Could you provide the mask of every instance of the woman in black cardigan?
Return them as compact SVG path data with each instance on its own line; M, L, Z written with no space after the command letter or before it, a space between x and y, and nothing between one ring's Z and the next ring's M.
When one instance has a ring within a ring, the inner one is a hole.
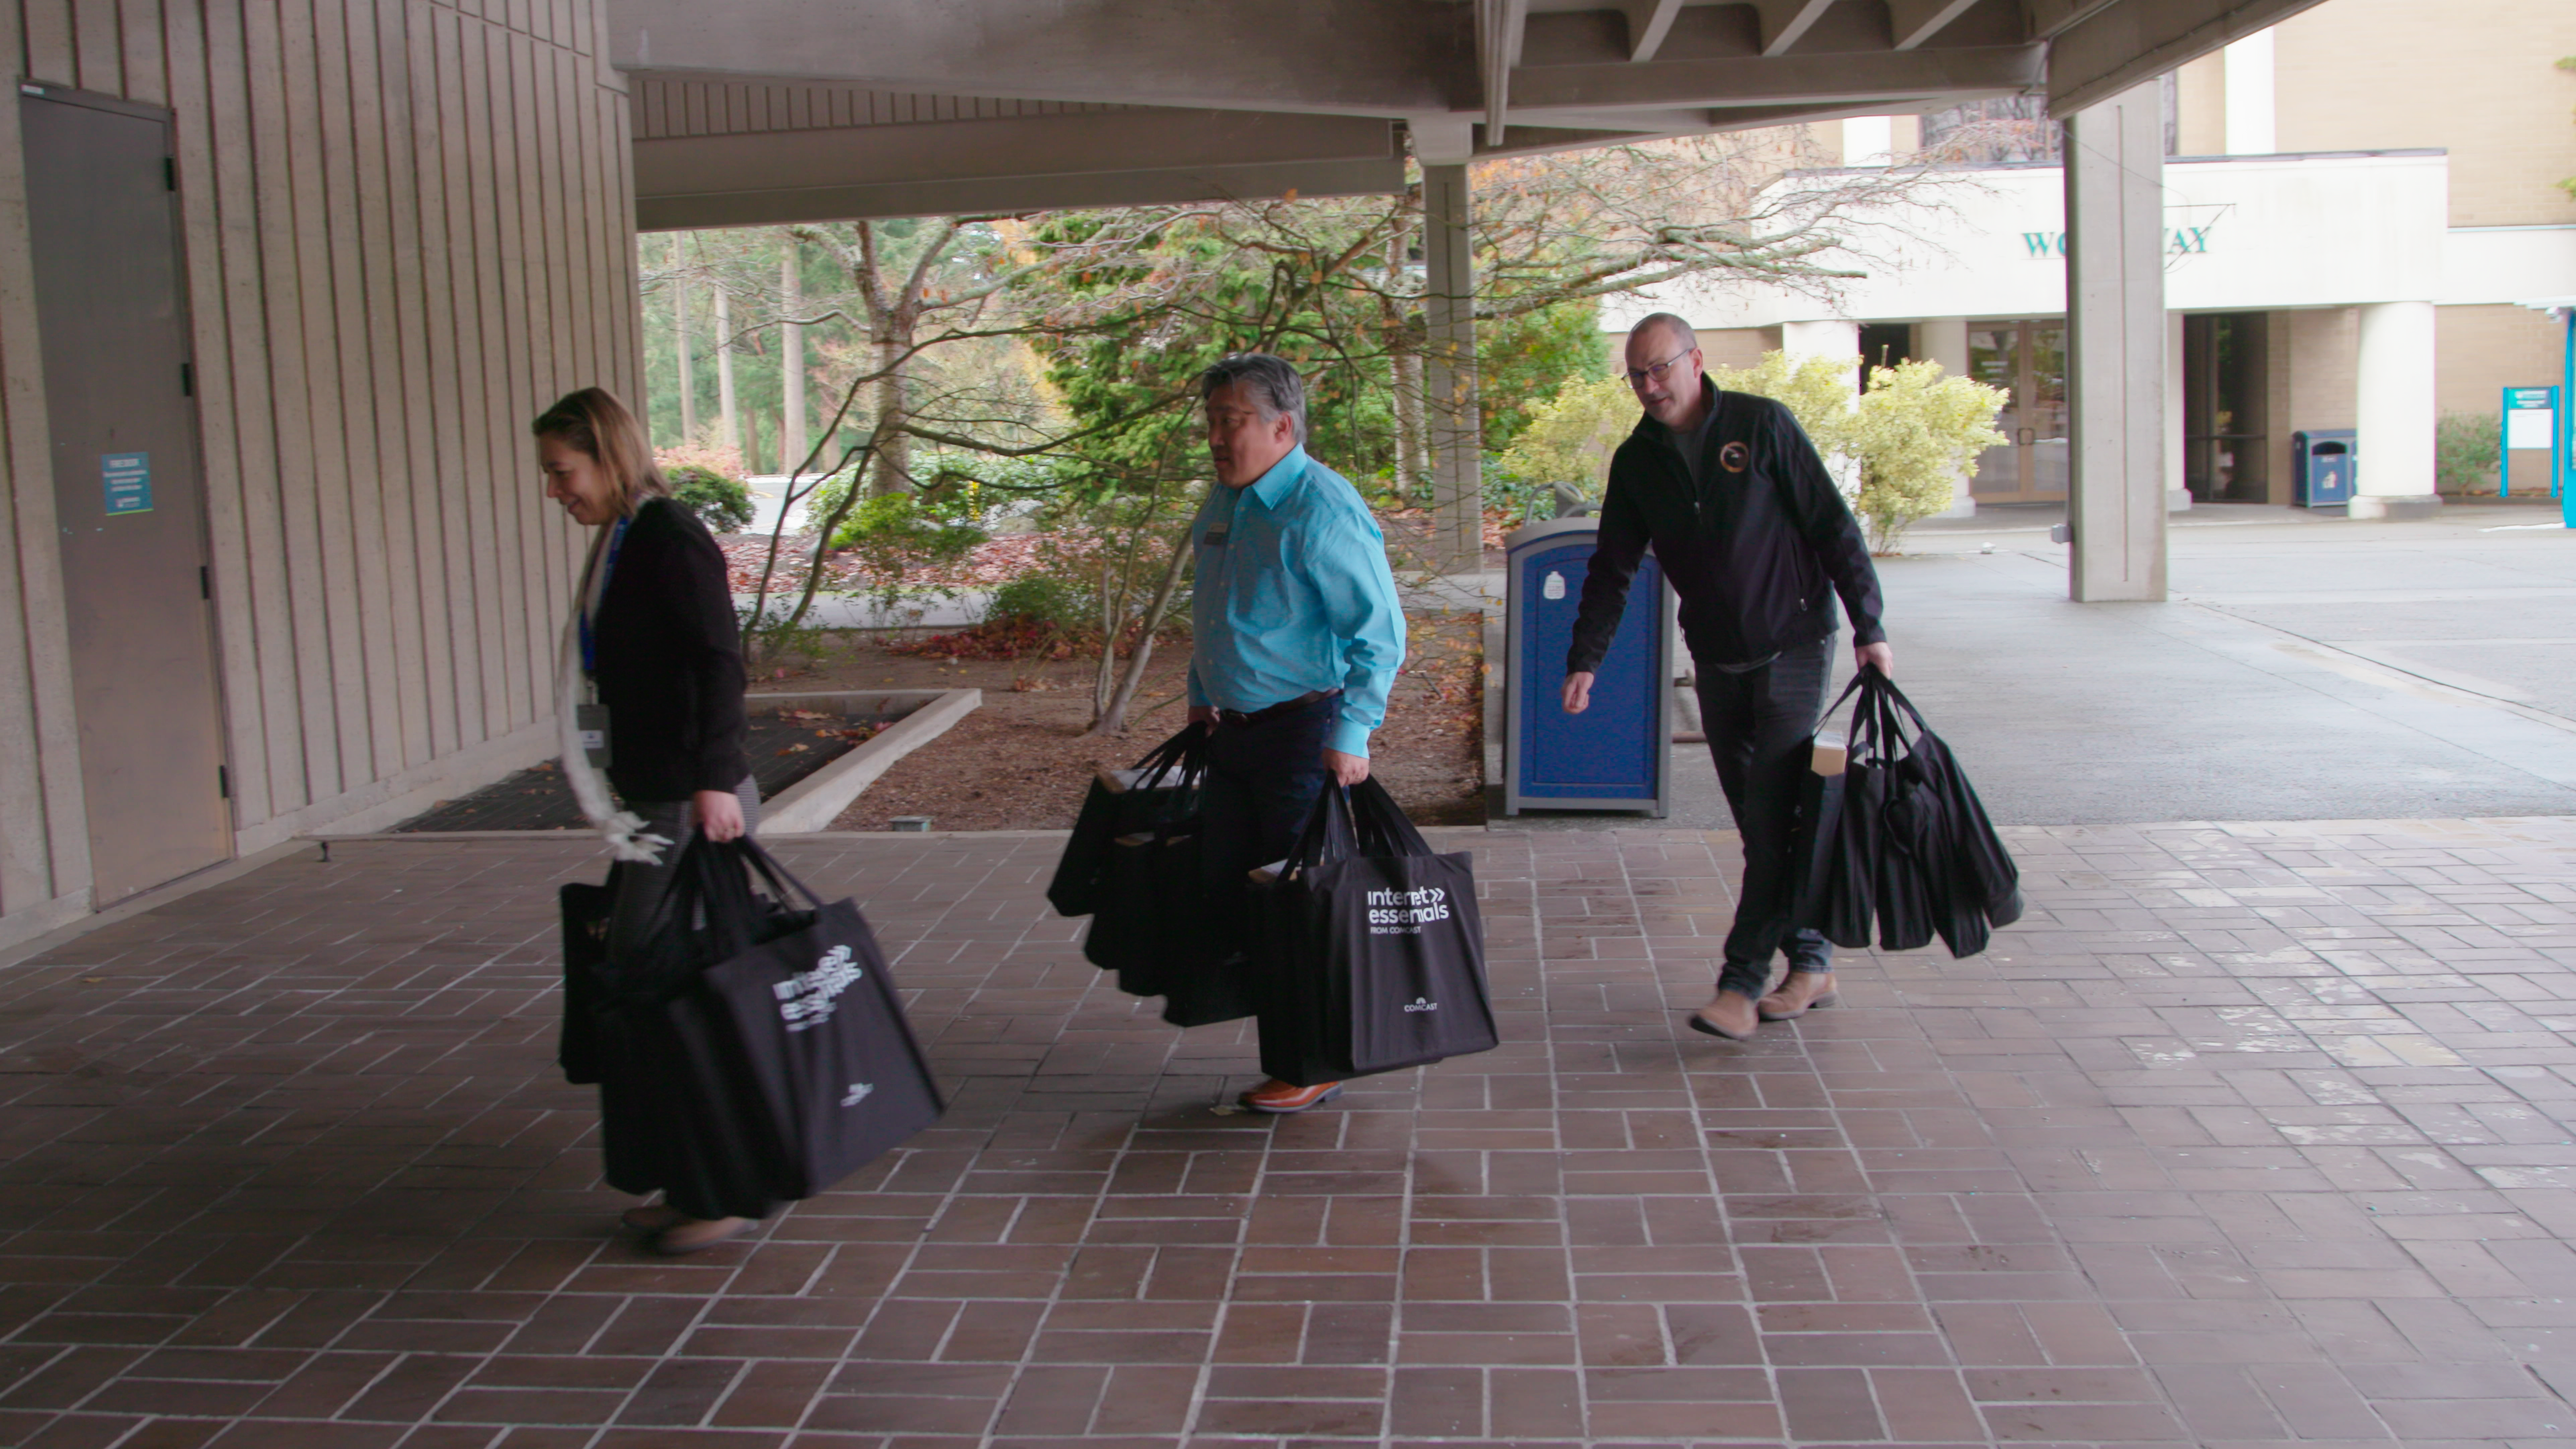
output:
M580 732L598 731L604 709L607 779L623 802L623 811L608 804L579 740L570 743L563 765L585 807L612 840L614 902L606 945L610 966L636 958L675 879L679 855L697 830L716 842L742 838L758 820L758 796L746 754L745 674L725 559L701 521L667 494L638 420L611 393L591 387L565 396L533 423L547 496L579 524L598 528L572 625L565 682ZM621 1183L632 1190L664 1189L664 1203L629 1210L623 1219L665 1253L690 1253L740 1234L767 1204L698 1202L683 1172L657 1184Z

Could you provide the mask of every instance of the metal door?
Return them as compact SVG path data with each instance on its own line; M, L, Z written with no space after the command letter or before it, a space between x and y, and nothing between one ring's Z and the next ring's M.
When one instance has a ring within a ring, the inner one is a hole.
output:
M95 904L101 906L230 857L232 829L223 773L203 499L196 444L176 221L169 113L76 91L22 84L21 117L33 266Z

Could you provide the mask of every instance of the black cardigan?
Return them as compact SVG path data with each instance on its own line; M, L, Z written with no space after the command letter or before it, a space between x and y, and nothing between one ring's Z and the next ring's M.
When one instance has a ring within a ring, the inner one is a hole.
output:
M1852 618L1856 645L1883 641L1880 589L1862 532L1817 454L1784 405L1756 395L1719 391L1703 382L1716 415L1707 433L1697 486L1668 427L1646 416L1613 455L1595 552L1590 562L1567 663L1568 673L1595 671L1617 630L1631 580L1649 542L1680 598L1680 626L1694 659L1714 666L1750 663L1834 632L1836 593Z
M726 561L706 528L688 509L666 498L652 498L639 507L625 534L593 625L593 676L600 702L609 710L611 764L607 775L621 797L630 803L680 801L701 790L732 791L750 772L746 750L745 675Z

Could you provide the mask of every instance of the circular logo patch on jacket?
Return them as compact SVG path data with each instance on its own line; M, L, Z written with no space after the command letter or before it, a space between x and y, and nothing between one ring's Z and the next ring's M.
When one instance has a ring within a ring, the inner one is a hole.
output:
M1726 442L1722 447L1719 456L1720 465L1728 472L1743 473L1749 465L1749 449L1745 443L1739 440Z

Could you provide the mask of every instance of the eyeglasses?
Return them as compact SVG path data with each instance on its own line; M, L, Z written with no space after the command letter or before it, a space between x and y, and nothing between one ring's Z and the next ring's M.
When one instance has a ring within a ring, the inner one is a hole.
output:
M1624 373L1631 388L1643 388L1650 380L1658 383L1662 382L1673 367L1697 349L1692 348L1660 362L1641 369L1629 369Z

